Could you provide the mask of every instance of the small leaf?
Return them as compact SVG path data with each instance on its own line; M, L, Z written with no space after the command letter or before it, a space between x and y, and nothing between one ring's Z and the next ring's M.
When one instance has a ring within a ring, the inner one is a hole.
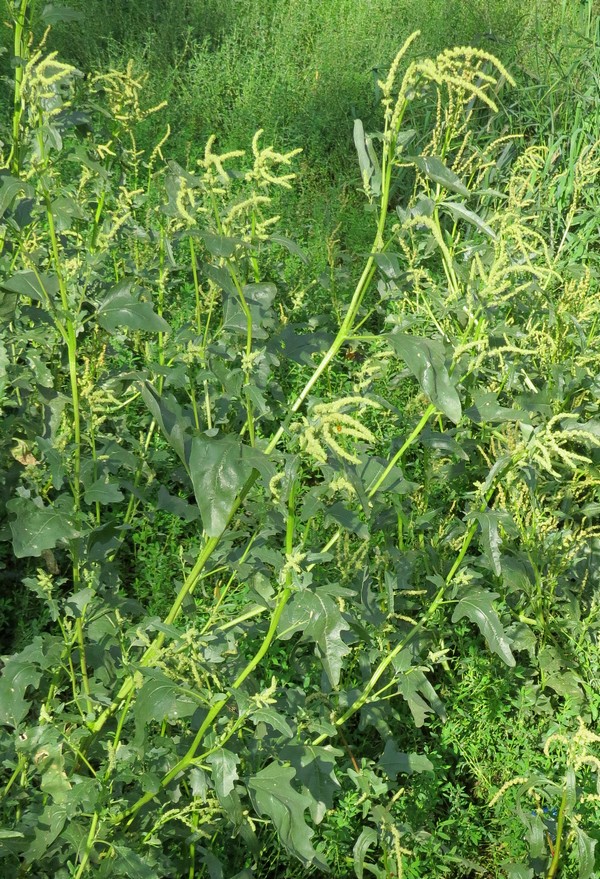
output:
M459 600L452 616L452 622L456 622L465 616L478 626L490 649L498 655L509 667L514 667L516 663L512 653L508 637L493 606L493 600L498 597L497 593L489 592L478 587L471 586Z
M498 576L502 574L500 549L501 543L501 539L499 533L499 523L506 521L506 514L501 511L490 510L476 513L472 515L480 525L481 533L481 540L486 558L493 572Z
M53 25L60 22L70 22L83 20L83 13L70 7L48 3L41 12L41 18L46 26Z
M493 240L497 239L496 233L491 228L478 214L466 208L463 204L458 202L442 201L439 206L443 207L458 219L462 219L474 226L480 231L489 237Z
M588 835L576 824L573 825L577 836L577 846L579 858L579 870L578 879L591 879L594 874L595 858L595 848L598 841Z
M32 662L20 660L18 656L9 659L4 667L0 681L0 725L8 725L16 728L27 714L30 704L25 697L26 692L29 687L37 687L41 677L41 672Z
M423 391L437 408L456 424L460 420L462 412L460 399L446 369L444 348L441 342L398 332L394 332L387 335L387 339L399 356L403 359L410 370L417 379Z
M306 864L310 864L324 869L328 869L311 844L311 837L315 834L305 822L304 811L311 806L312 799L310 795L298 793L289 783L296 774L294 769L274 761L247 782L256 809L259 815L268 815L273 822L283 845Z
M363 879L365 864L365 859L369 848L377 843L378 839L377 831L370 827L364 827L353 848L353 860L355 873L358 879Z
M291 254L300 258L305 264L309 264L309 259L303 250L292 240L282 235L276 234L269 237L268 241L279 245L287 249Z
M152 304L138 300L131 292L133 281L124 281L109 292L99 306L98 311L98 323L109 332L113 333L125 327L136 330L142 330L150 332L168 332L170 328L168 323L161 317L154 312Z
M206 761L212 768L212 775L215 786L215 789L220 800L226 797L233 791L236 781L239 777L236 767L241 760L236 754L226 749L221 748L208 757Z
M416 157L407 157L424 175L448 190L456 192L466 197L470 194L468 189L457 175L443 164L439 158L431 156L418 156Z

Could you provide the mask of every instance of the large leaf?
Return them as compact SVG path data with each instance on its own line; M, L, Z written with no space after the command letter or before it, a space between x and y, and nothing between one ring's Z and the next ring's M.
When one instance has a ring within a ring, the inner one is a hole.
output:
M325 587L320 587L317 593L306 589L295 593L282 614L279 625L279 637L284 640L291 637L295 632L302 631L302 640L315 641L316 651L322 662L325 671L333 687L338 686L344 657L350 652L350 648L343 641L341 635L343 631L349 631L350 627L343 616L336 601L325 591Z
M409 157L410 161L427 177L447 190L456 192L466 197L469 195L469 191L465 185L455 173L445 166L443 162L438 158L433 156L418 156L416 157Z
M287 849L306 863L327 869L325 865L311 844L311 838L314 833L305 822L304 811L311 806L312 797L304 793L299 793L291 786L290 781L297 774L293 768L285 766L274 760L247 783L256 809L259 815L268 815L274 823L282 843Z
M14 517L9 523L13 537L13 551L17 558L41 556L43 552L54 548L60 540L72 540L79 535L72 518L71 499L61 495L51 506L40 506L33 499L21 497L14 498L7 502L6 507Z
M191 422L184 414L181 407L172 395L160 394L151 383L146 381L140 385L141 395L168 442L177 454L184 465L187 466L191 444Z
M419 382L422 389L436 407L452 421L457 424L460 419L462 412L461 403L456 389L451 380L445 365L445 355L444 348L441 342L398 332L394 332L386 336L389 342Z
M0 218L2 217L13 201L17 194L23 192L27 195L31 196L34 191L30 185L19 179L3 174L0 178Z
M452 616L452 622L456 622L466 616L472 622L478 626L490 649L498 655L508 666L515 667L515 661L509 639L493 606L494 599L498 597L497 593L487 591L471 585L459 600Z
M209 536L219 536L226 527L236 498L255 469L261 471L266 467L265 473L270 472L268 459L258 450L245 447L238 437L230 435L215 437L202 436L192 437L189 461L189 470L204 529Z
M165 332L170 330L169 324L161 317L155 313L151 303L141 301L131 293L133 281L124 281L108 293L98 308L98 322L103 328L112 333L125 327L136 330L142 330L150 332Z

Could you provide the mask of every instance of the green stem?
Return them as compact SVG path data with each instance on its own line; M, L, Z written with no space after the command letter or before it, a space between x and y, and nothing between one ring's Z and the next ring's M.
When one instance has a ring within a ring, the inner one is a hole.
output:
M13 44L16 61L15 65L12 125L12 141L10 153L7 162L12 174L18 175L20 170L20 161L19 152L21 128L21 121L24 108L22 97L22 87L27 48L26 31L29 0L21 0L21 5L14 19L14 37Z
M92 851L99 822L99 816L97 812L94 812L84 852L77 871L74 876L74 879L81 879L82 876L86 868Z
M554 851L546 879L554 879L558 875L564 831L564 827L567 807L567 787L565 783L565 787L563 791L557 819L557 824L556 837Z

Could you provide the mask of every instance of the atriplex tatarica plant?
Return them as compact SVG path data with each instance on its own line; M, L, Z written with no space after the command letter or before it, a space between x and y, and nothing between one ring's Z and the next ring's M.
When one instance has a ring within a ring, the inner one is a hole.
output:
M512 79L495 58L474 48L447 50L433 60L406 61L414 37L409 38L382 82L383 132L369 135L358 120L353 131L374 239L339 326L299 319L278 276L281 259L303 260L297 244L277 232L273 193L292 184L295 152L279 153L257 132L250 153L219 153L213 138L187 169L165 159L168 129L144 152L136 139L138 124L150 116L160 126L160 107L147 107L133 67L84 78L28 36L28 0L14 1L14 110L0 171L0 380L3 562L45 608L30 644L5 659L0 691L2 824L0 844L6 876L103 877L258 876L269 828L304 867L327 870L327 842L319 830L346 790L358 792L361 825L341 874L403 875L428 836L410 824L411 785L418 774L435 772L424 748L405 752L397 746L446 712L440 693L466 626L511 669L519 662L554 693L584 697L572 657L598 614L585 597L595 585L596 531L585 506L595 502L600 424L596 419L594 271L568 261L570 241L586 214L585 181L598 169L598 150L589 148L560 198L570 206L560 217L538 209L547 156L514 137L490 135L500 89ZM126 595L132 535L159 510L188 523L173 572L170 611L160 620ZM542 833L530 865L507 864L512 876L556 875L557 856ZM576 839L586 858L579 876L593 876L584 824L597 800L581 798ZM555 620L578 599L586 610L576 629ZM432 131L413 129L423 117L422 107L434 109ZM442 847L457 872L470 865ZM70 12L47 6L48 24ZM343 358L350 345L362 356Z

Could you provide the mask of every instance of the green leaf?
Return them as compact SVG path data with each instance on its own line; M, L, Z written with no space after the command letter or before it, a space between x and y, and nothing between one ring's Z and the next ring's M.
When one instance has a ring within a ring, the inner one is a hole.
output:
M182 408L172 395L159 394L150 382L145 381L140 386L140 391L143 399L167 440L187 469L191 442L190 432L192 423L184 414Z
M129 280L121 283L110 291L100 304L98 310L98 323L109 332L114 333L125 327L136 330L142 330L150 332L168 332L170 328L168 323L161 317L154 312L152 304L138 300L132 293L133 282Z
M533 869L520 864L513 863L509 864L503 864L506 871L506 879L533 879L534 873Z
M577 838L577 845L579 860L579 868L578 879L591 879L594 874L595 858L595 848L598 841L588 835L577 824L573 824Z
M323 869L328 869L311 844L311 837L315 834L305 822L304 811L311 806L312 796L299 793L289 784L296 774L294 769L274 761L247 782L255 808L259 815L267 815L273 822L283 845L306 864L317 866Z
M356 512L350 509L341 502L337 502L325 508L326 516L326 526L329 519L339 525L345 530L357 535L360 539L364 540L368 538L369 534L367 526L359 517Z
M252 721L256 724L260 722L267 724L288 738L293 738L293 731L290 726L282 715L274 709L269 707L253 710L251 715Z
M245 246L245 242L241 239L216 234L206 230L202 230L200 234L209 253L218 258L228 259L232 257L239 246Z
M472 517L479 523L481 531L481 540L486 558L493 572L498 576L502 574L500 549L501 543L501 539L499 533L499 524L506 522L506 513L502 511L490 510L483 512L474 513Z
M70 7L48 3L41 12L41 18L46 26L55 24L61 22L66 22L79 21L83 20L83 13Z
M350 626L342 615L336 601L327 592L323 586L316 592L305 590L295 593L282 614L278 629L280 639L286 640L296 632L301 631L303 641L314 641L316 645L316 652L332 685L338 687L344 657L351 651L341 638L342 632L350 630Z
M446 716L444 705L425 675L420 669L410 666L410 654L405 650L398 657L400 668L404 667L405 671L400 678L398 684L398 691L406 701L413 717L416 726L420 727L424 724L427 714L434 712L443 720ZM393 663L396 668L397 663Z
M337 757L342 756L342 752L331 747L308 745L290 745L283 750L281 757L290 762L295 770L298 782L302 784L302 789L312 797L313 802L309 808L312 819L317 824L322 821L327 810L334 807L334 795L340 789L340 785L335 775L334 769Z
M378 160L372 145L372 138L365 133L362 121L355 118L353 135L355 145L357 152L363 185L366 191L370 191L377 198L381 193L381 171Z
M474 226L480 231L489 237L493 240L498 239L495 233L491 228L478 214L468 209L461 203L446 201L441 201L440 205L452 214L455 218L462 219Z
M383 770L389 778L395 780L398 774L401 773L408 775L425 772L433 772L434 768L430 760L424 755L413 753L407 753L399 751L395 743L392 739L388 739L385 746L383 754L378 762L379 768Z
M10 206L17 195L22 192L31 197L34 191L30 185L19 179L3 174L0 178L0 219L4 215L6 211Z
M456 622L466 616L469 620L477 625L491 650L497 654L507 665L514 667L516 663L512 653L509 639L493 606L493 600L499 596L495 593L484 590L471 585L460 599L452 616L452 622Z
M115 876L124 877L128 879L157 879L158 874L154 868L135 851L121 844L112 843L111 847L114 851L116 857L110 859L106 864L106 871L102 875L102 879Z
M57 295L59 288L57 276L38 273L28 270L17 272L17 273L7 280L0 282L0 286L4 289L22 296L26 296L35 301L44 302L48 298L52 299Z
M418 156L416 157L407 157L424 175L448 190L456 192L466 197L470 194L466 186L456 174L444 165L444 164L439 158L431 156Z
M145 670L145 676L150 679L145 681L137 695L134 705L133 713L136 727L135 741L138 746L142 742L145 725L153 721L161 723L165 719L172 721L192 715L198 707L198 701L194 699L191 692L176 684L173 680L157 669Z
M34 838L25 851L25 864L39 863L45 854L64 828L67 818L67 805L63 803L54 803L46 805L38 819L34 834Z
M192 437L189 461L189 468L196 499L200 512L204 529L209 536L214 537L219 536L226 527L236 498L251 475L254 468L252 464L243 454L243 445L237 436L225 435L216 438L201 436Z
M7 502L6 507L15 518L10 521L10 526L13 537L13 550L16 558L39 557L46 550L52 549L62 540L70 540L80 536L72 520L72 499L62 494L54 502L52 506L43 507L30 498L17 497Z
M300 258L305 264L309 264L309 259L303 250L298 246L296 242L284 236L278 234L274 234L269 237L268 241L283 247L288 250L291 254Z
M445 355L444 348L441 342L398 332L394 332L387 335L387 339L397 353L405 362L409 369L417 379L423 391L437 408L456 424L460 420L462 412L460 399L447 371L445 364Z
M372 827L364 827L353 848L353 860L355 873L358 879L363 879L366 855L370 847L376 844L378 840L378 834Z
M118 485L103 478L99 478L90 485L84 492L84 499L87 504L99 503L103 505L117 503L123 499L124 495L119 489Z
M30 703L24 698L28 687L37 687L41 677L41 672L32 662L23 660L18 656L11 658L7 661L0 678L0 725L6 725L17 727L29 711Z
M212 775L215 786L215 789L220 800L230 794L234 788L235 782L239 777L236 767L241 760L236 754L223 748L216 751L206 759L206 763L212 766Z

